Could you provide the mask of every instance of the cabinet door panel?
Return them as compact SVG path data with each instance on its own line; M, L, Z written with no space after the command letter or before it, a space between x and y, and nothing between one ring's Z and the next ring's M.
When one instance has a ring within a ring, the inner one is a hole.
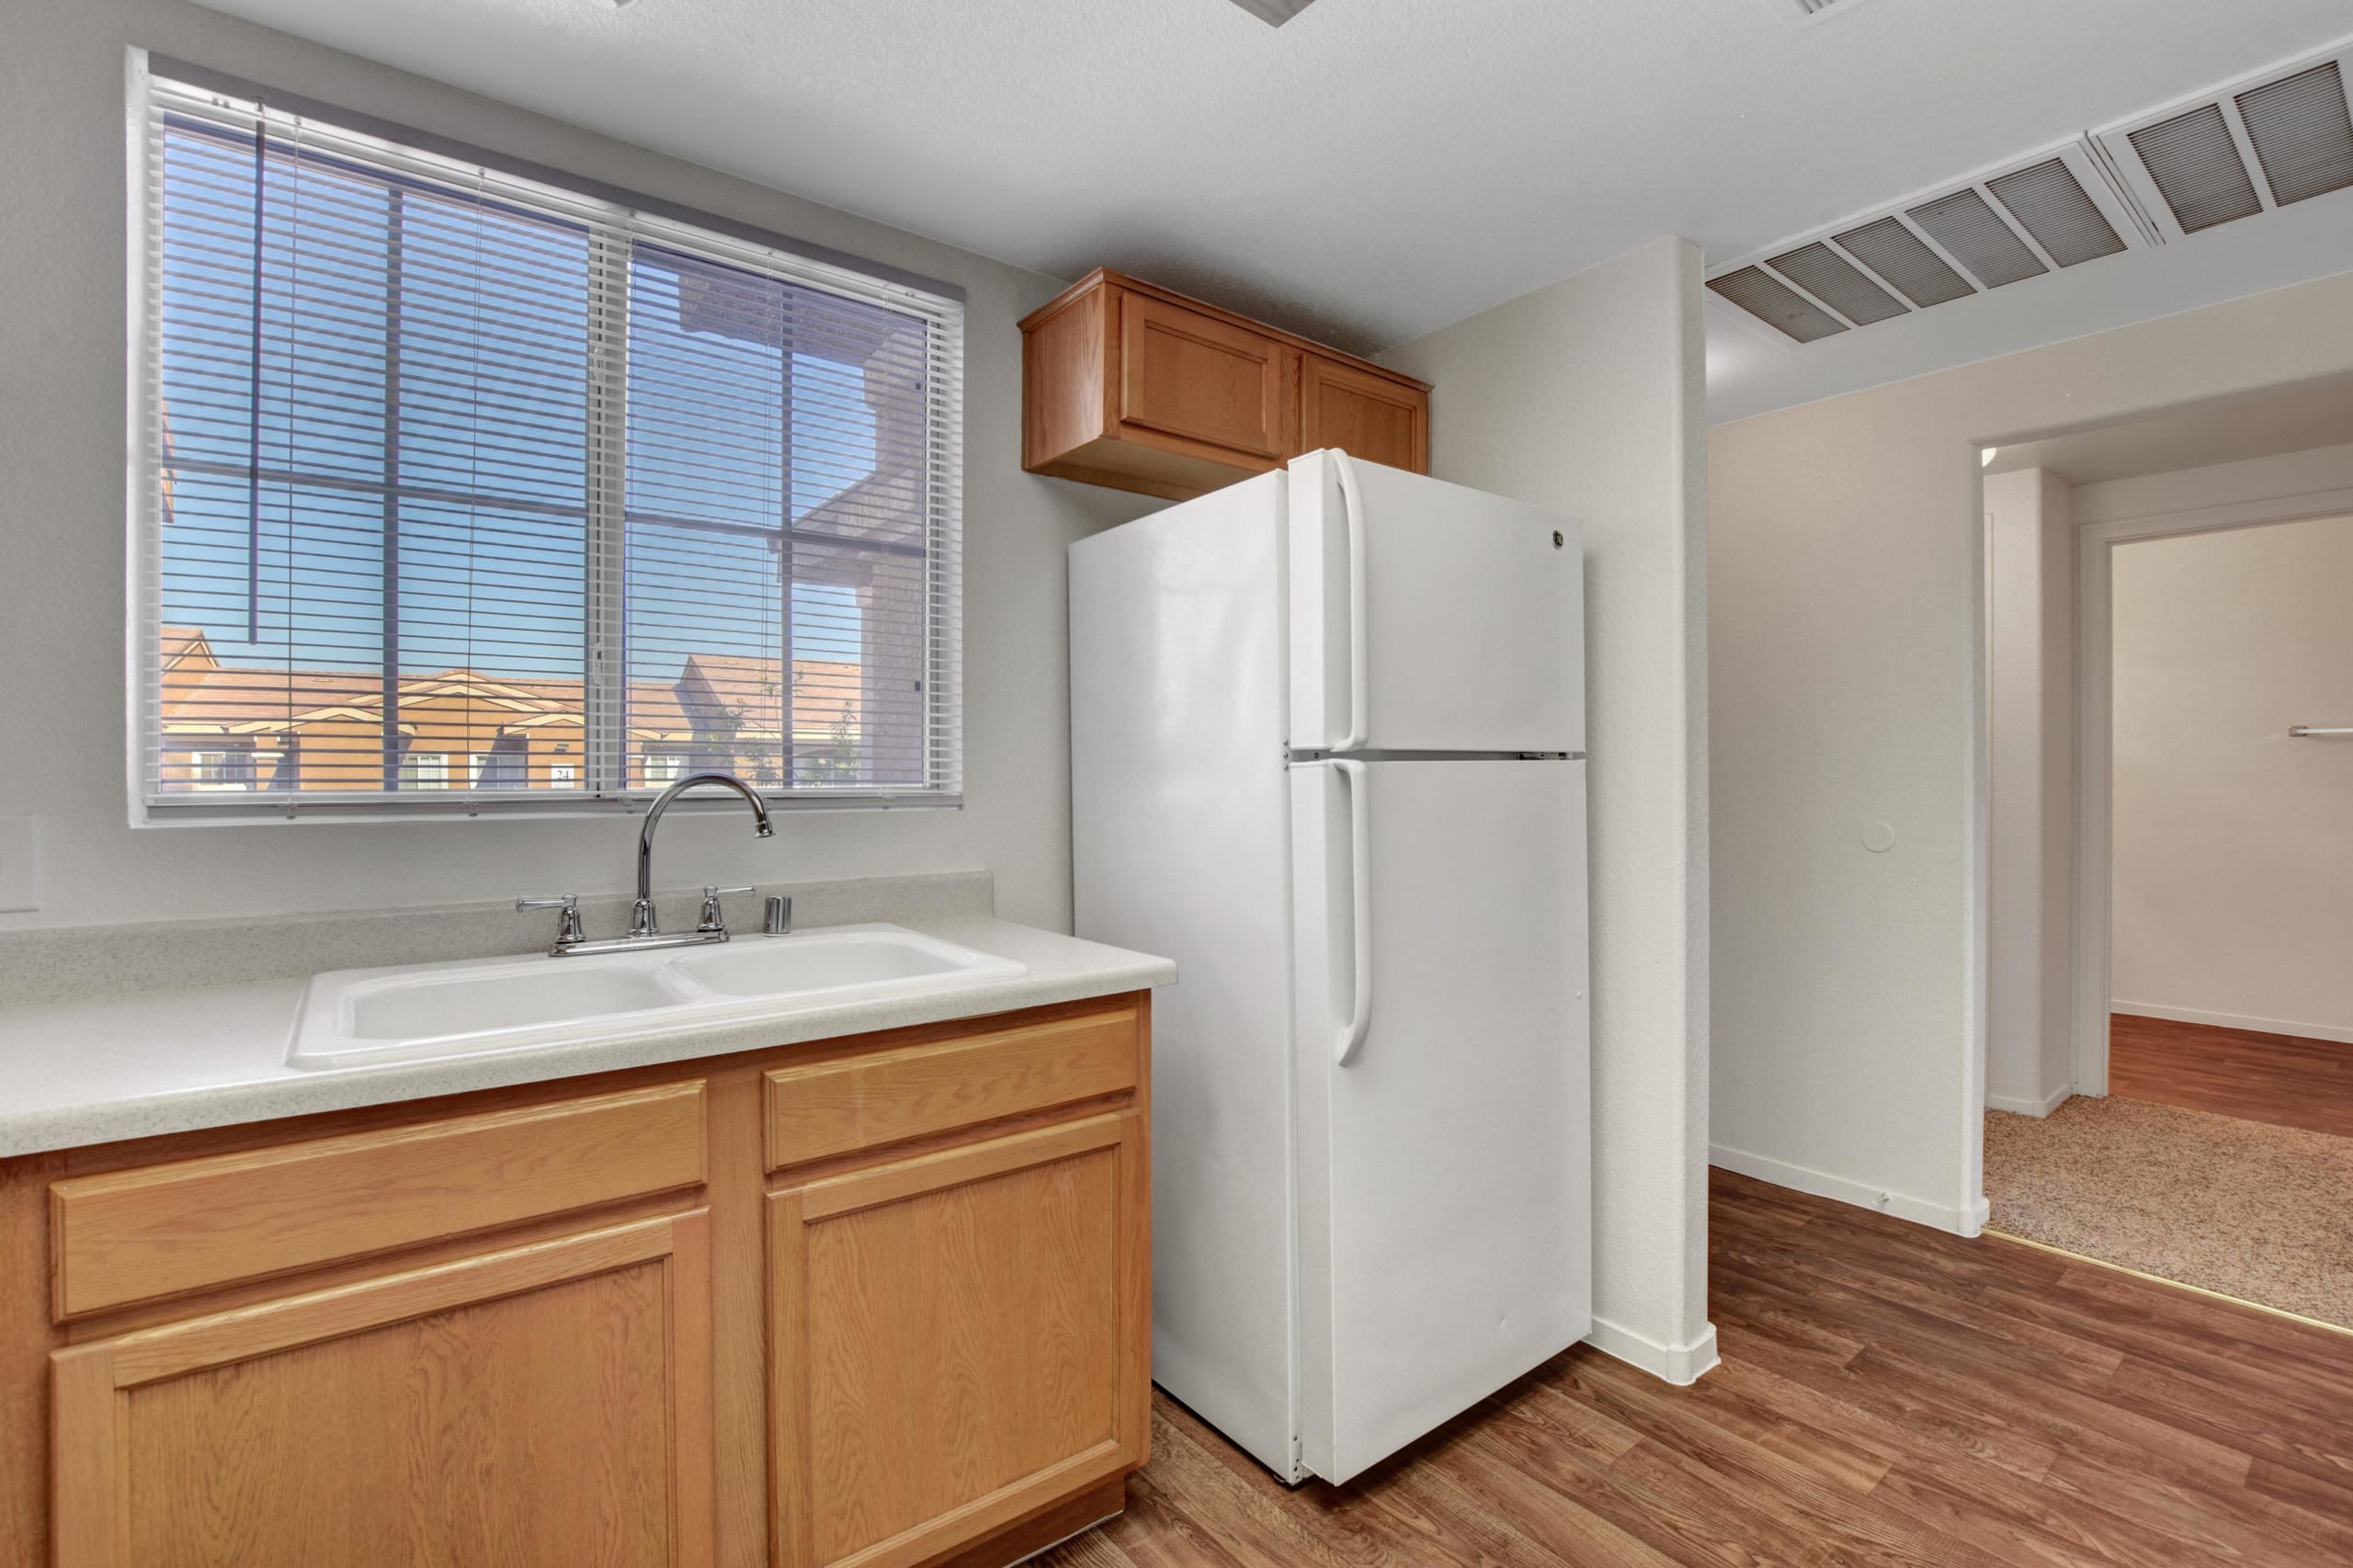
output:
M128 1335L53 1354L54 1485L58 1568L412 1568L415 1564L688 1568L710 1562L709 1278L706 1214L699 1210L556 1239Z
M1244 454L1273 460L1287 455L1287 370L1297 353L1278 341L1149 296L1124 292L1120 296L1121 348L1120 415L1122 421Z
M1427 397L1420 391L1309 354L1302 370L1302 447L1309 451L1334 447L1363 460L1418 472L1427 472Z
M884 1165L771 1196L773 1462L778 1466L776 1562L792 1568L904 1568L993 1534L1040 1506L1140 1463L1148 1439L1148 1251L1142 1217L1148 1189L1140 1116L1130 1111Z

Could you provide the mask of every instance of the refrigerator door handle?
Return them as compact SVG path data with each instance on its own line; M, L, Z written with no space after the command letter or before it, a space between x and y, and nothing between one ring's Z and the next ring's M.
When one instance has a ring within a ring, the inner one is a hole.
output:
M1339 483L1346 522L1346 547L1347 554L1347 625L1349 696L1348 732L1330 748L1345 752L1365 745L1369 733L1369 642L1367 634L1367 545L1364 505L1353 461L1346 452L1334 449L1330 457Z
M1335 759L1334 765L1346 788L1349 814L1353 1001L1347 1023L1338 1031L1335 1058L1337 1067L1348 1067L1361 1050L1369 1031L1372 1005L1371 902L1370 884L1370 853L1366 765L1355 760Z

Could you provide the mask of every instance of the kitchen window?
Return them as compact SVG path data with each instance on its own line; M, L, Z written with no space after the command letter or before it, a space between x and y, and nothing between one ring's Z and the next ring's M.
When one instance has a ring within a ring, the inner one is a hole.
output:
M133 792L144 822L624 808L692 768L737 772L779 804L956 804L961 786L959 606L962 305L955 290L155 60L142 77L144 129L134 148L135 387Z

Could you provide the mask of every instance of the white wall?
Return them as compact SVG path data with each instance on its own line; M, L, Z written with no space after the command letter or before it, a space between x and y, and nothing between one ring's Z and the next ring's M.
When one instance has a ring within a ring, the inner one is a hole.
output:
M1699 253L1686 241L1664 240L1392 351L1387 362L1435 383L1433 470L1437 476L1562 509L1582 520L1586 542L1597 1345L1678 1381L1699 1374L1715 1359L1705 1304L1708 969L1705 546Z
M956 283L967 289L965 714L967 805L961 812L795 812L761 846L735 820L680 815L665 826L665 881L788 880L973 868L993 869L1006 915L1067 929L1069 897L1064 548L1076 536L1150 508L1142 499L1020 473L1017 317L1055 291L1051 280L171 0L79 0L11 7L0 62L0 812L42 818L46 896L37 914L0 915L0 926L428 903L532 892L620 891L631 881L630 825L619 819L130 829L122 779L125 255L123 198L124 47L135 44L381 118L465 140Z
M2074 692L2075 554L2071 487L2056 473L2038 469L1990 476L1985 482L1989 769L1986 1105L1994 1108L2042 1116L2067 1096L2072 1082Z
M2353 740L2288 739L2290 725L2353 726L2353 517L2333 518L2131 542L2116 547L2112 563L2113 710L2112 993L2116 1010L2353 1042Z
M1710 435L1711 788L1713 821L1713 1134L1718 1160L1761 1175L1967 1233L1982 1225L1983 965L1982 492L1975 447L2353 368L2353 274L1717 427ZM1865 848L1864 831L1884 823L1896 837L1885 854Z

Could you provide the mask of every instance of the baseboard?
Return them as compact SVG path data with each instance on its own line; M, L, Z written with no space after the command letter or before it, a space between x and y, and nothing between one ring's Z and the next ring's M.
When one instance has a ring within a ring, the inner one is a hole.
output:
M1981 1234L1988 1215L1988 1205L1981 1192L1967 1208L1955 1208L1756 1153L1713 1144L1709 1153L1712 1165L1758 1180L1886 1214L1970 1238Z
M2039 1099L1988 1092L1985 1097L1985 1108L2039 1119L2046 1118L2075 1092L2071 1086L2062 1086L2048 1093Z
M1671 1346L1613 1323L1597 1317L1586 1341L1604 1353L1676 1386L1688 1386L1719 1364L1715 1332L1712 1324L1706 1324L1699 1337L1688 1346Z
M2114 1013L2202 1026L2297 1037L2353 1045L2353 1027L2308 1023L2234 1015L2139 1002L2111 1001L2110 1010Z

